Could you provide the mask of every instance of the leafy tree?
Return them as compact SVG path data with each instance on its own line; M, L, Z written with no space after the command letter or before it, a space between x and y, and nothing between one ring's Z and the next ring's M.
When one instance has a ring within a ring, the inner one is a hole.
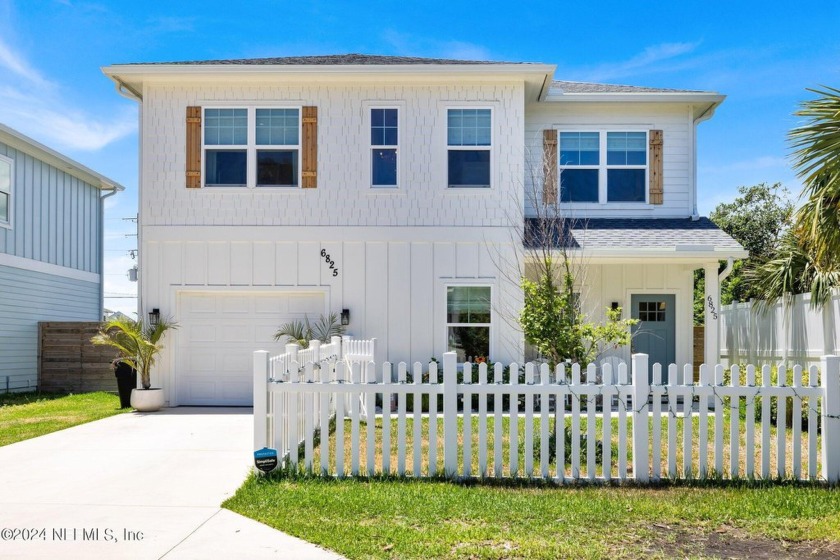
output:
M721 305L727 305L735 301L745 301L751 298L762 297L762 292L758 290L750 271L758 267L773 257L783 235L790 226L793 209L793 203L789 196L789 191L778 182L771 185L764 183L751 186L742 186L738 188L739 195L730 203L720 203L711 214L710 218L715 224L741 244L750 254L748 259L735 262L731 273L721 286ZM705 280L703 271L699 270L695 272L695 289L694 312L695 324L703 324L704 314Z

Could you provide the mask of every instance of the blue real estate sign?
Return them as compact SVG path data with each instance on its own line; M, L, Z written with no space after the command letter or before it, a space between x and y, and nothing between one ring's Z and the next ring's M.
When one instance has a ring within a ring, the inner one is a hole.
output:
M277 450L265 447L254 452L255 464L258 469L264 473L268 473L275 469L278 465Z

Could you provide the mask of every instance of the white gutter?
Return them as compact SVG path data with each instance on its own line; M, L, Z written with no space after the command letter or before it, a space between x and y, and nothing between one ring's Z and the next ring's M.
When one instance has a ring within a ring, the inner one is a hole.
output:
M101 321L104 317L104 229L104 200L116 194L125 190L121 185L114 185L113 188L109 193L99 197L100 202L99 205L99 265L100 279L99 284L100 290L100 296L99 300L100 304L99 317Z
M709 107L693 120L693 126L691 131L692 149L692 172L693 178L692 213L691 218L696 222L699 218L699 214L697 206L697 156L696 152L697 148L696 135L697 125L706 120L710 119L713 115L717 107L723 102L724 96L718 96L720 99L710 104Z

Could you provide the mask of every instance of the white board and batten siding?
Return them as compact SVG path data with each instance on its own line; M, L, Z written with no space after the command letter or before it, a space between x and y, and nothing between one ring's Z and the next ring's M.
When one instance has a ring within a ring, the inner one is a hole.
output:
M5 391L7 382L10 389L34 389L37 383L38 355L38 321L97 321L100 313L100 266L99 243L100 211L99 189L31 155L0 142L0 154L12 161L13 169L10 225L0 225L0 363L0 392Z
M246 228L205 230L206 241L172 241L173 228L148 228L143 244L145 273L161 281L147 283L142 294L147 307L157 307L180 323L157 366L153 381L168 387L178 387L178 395L167 394L171 404L250 404L251 354L256 348L281 353L283 345L272 337L284 321L349 309L352 317L347 331L358 338L377 338L376 360L427 360L446 351L446 288L450 285L491 285L494 302L491 354L517 360L518 337L498 315L497 303L522 297L502 280L482 238L503 235L495 228L429 232L429 228L369 228L318 231L325 241L312 241L312 228ZM212 370L217 376L243 379L249 389L216 386L218 397L208 396L207 372ZM185 382L187 376L203 375L201 383ZM322 249L332 258L333 270L321 255ZM299 241L273 241L282 235ZM242 397L223 395L228 388ZM166 229L162 240L157 229ZM236 240L222 240L233 235Z
M663 130L663 205L633 203L589 203L563 204L566 215L578 218L669 218L690 216L694 205L693 196L694 189L693 158L694 128L692 110L687 104L637 103L532 103L527 106L525 121L526 168L541 170L543 149L543 130L555 128L561 131L580 131L595 130L620 131ZM534 191L531 181L533 173L525 172L525 193L535 192L541 197L541 185ZM529 202L534 197L526 196L526 210L530 216L535 213ZM602 161L607 154L601 154Z

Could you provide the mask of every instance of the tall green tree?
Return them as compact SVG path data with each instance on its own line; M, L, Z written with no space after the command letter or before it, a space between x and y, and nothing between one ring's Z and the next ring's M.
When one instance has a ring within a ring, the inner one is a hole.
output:
M735 263L731 275L721 284L721 303L726 306L734 301L745 301L751 298L762 297L762 293L756 285L750 272L772 258L785 231L789 230L794 207L789 191L778 182L773 184L763 183L751 186L741 186L738 190L739 195L732 202L719 204L711 214L710 219L749 251L749 258ZM704 311L704 282L703 271L697 270L695 274L695 303L694 308L695 324L702 324Z

